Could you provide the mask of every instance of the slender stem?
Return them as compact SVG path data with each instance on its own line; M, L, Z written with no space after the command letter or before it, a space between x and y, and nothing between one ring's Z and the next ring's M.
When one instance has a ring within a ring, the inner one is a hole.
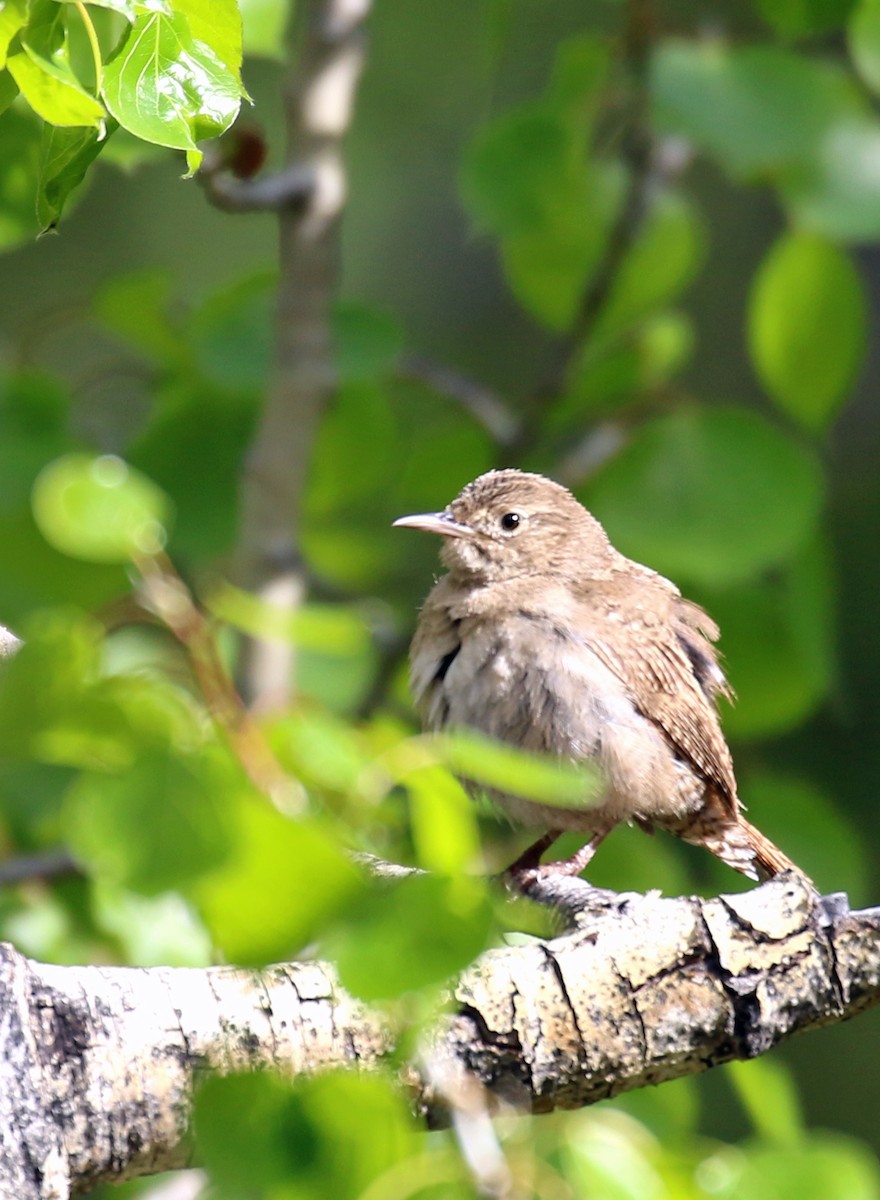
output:
M93 58L95 73L95 94L100 96L103 84L103 64L100 46L95 28L90 15L86 6L81 0L75 0L75 6L80 16L90 44Z
M236 690L220 655L213 626L196 605L189 590L165 555L139 558L135 565L142 576L143 605L161 620L187 651L193 671L208 708L251 781L286 815L296 815L303 807L302 789L282 768Z

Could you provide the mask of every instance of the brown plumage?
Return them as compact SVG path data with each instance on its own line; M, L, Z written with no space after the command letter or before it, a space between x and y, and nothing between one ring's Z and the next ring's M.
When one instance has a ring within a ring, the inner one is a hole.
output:
M719 630L701 608L683 598L671 582L613 549L601 525L565 488L539 475L504 470L489 472L468 485L444 512L402 518L394 523L442 534L442 560L449 571L433 587L423 608L411 651L411 686L426 729L470 726L500 741L574 761L597 761L605 779L601 798L580 809L556 808L505 793L493 797L513 820L546 831L533 849L532 864L561 831L573 829L589 834L589 841L571 860L542 868L580 872L602 840L618 822L633 820L649 831L657 825L706 848L737 870L754 878L794 867L790 860L742 817L730 754L717 717L716 696L731 694L713 646Z

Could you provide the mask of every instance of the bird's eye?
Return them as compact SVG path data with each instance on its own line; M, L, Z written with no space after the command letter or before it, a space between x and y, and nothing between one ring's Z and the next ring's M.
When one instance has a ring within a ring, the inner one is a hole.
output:
M504 530L509 532L518 528L521 522L521 517L519 513L515 512L509 512L500 517L500 525Z

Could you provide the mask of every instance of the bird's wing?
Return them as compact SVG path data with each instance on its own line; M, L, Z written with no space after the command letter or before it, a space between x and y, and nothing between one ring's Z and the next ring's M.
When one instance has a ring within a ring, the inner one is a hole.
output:
M599 612L592 605L581 627L592 650L628 688L639 711L660 728L679 753L688 759L706 779L716 785L724 803L734 812L738 809L737 791L731 758L714 704L715 693L730 694L709 635L717 635L717 629L699 607L681 599L672 589L666 596L654 595L648 605L643 597L621 596L619 602ZM624 655L613 649L624 627L628 652ZM603 636L603 623L616 624L610 636Z

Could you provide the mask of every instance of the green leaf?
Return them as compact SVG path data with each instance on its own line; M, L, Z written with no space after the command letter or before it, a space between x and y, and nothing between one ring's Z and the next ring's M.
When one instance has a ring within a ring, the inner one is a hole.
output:
M624 258L598 322L599 335L617 332L661 306L675 299L695 276L705 256L705 234L694 210L681 195L664 191L654 199L648 220Z
M191 327L191 344L199 368L216 389L223 391L262 393L265 388L273 351L274 312L277 289L277 273L262 272L210 297L193 316Z
M8 56L7 66L22 95L38 115L51 124L61 126L90 126L100 129L105 113L103 108L71 75L68 79L59 70L51 70L45 60L38 59L26 49Z
M750 738L774 736L794 728L804 720L828 694L835 674L833 603L834 588L826 552L817 538L788 564L762 578L718 591L702 593L699 597L722 629L721 645L738 702L725 715L725 728L736 737Z
M407 775L412 833L418 864L428 871L451 875L472 869L480 864L480 842L474 805L456 779L445 770L435 767L426 767Z
M734 47L720 40L666 40L656 50L652 66L652 87L659 121L687 136L717 158L733 177L745 179L778 174L785 165L801 164L816 153L823 137L838 118L866 111L853 89L838 69L783 48L768 46Z
M28 0L6 0L0 11L0 69L5 66L9 45L12 40L25 24L28 14Z
M88 168L106 144L106 136L102 141L96 128L62 128L46 124L43 131L39 186L37 196L37 214L41 232L54 228L58 223L70 195L82 182ZM116 127L115 122L111 121L108 136Z
M7 248L34 237L38 231L34 208L34 196L36 192L40 158L41 123L30 113L22 113L13 108L4 113L0 125L0 248Z
M168 746L145 747L124 771L84 772L68 794L63 810L64 837L77 857L95 874L114 883L151 895L186 884L226 860L233 849L234 831L226 811L236 774L223 764L222 757L207 752L185 753Z
M356 1200L366 1194L369 1184L420 1150L419 1136L403 1094L391 1081L374 1072L338 1071L292 1081L267 1072L207 1078L196 1094L194 1116L197 1147L210 1177L210 1192L219 1200L241 1200L246 1196L296 1200L323 1200L330 1195L341 1200Z
M239 110L242 91L235 75L207 45L194 39L184 16L178 12L169 17L159 12L141 12L127 38L104 72L103 96L109 110L122 127L144 140L169 147L187 150L190 173L196 169L202 156L196 145L198 140L218 135L230 126Z
M408 992L441 985L469 964L486 947L492 923L492 908L483 881L474 877L421 875L396 881L393 885L373 886L348 916L346 923L325 939L326 954L337 964L343 986L366 1001L394 998Z
M880 1191L880 1172L875 1154L865 1144L840 1134L811 1130L796 1152L762 1144L731 1147L713 1155L721 1169L713 1179L712 1194L718 1200L741 1200L742 1196L754 1200L875 1200Z
M156 553L165 543L167 535L165 529L170 513L167 499L158 487L146 477L112 454L93 458L83 454L69 454L51 463L41 472L34 485L33 508L35 520L47 541L63 553L92 562L124 562L134 557Z
M386 374L393 369L403 350L403 333L397 321L389 315L352 301L340 301L335 305L332 320L336 368L342 380L359 380L372 379Z
M220 950L232 962L255 964L287 960L318 934L325 924L356 899L362 886L359 874L335 843L317 824L290 820L269 806L263 798L244 794L229 812L233 825L233 849L228 861L216 871L197 880L188 891Z
M210 49L238 80L242 61L242 20L236 0L174 0L173 8L175 15L182 15L186 20L192 38Z
M68 408L68 397L55 379L36 371L28 371L4 379L0 375L0 479L4 480L0 494L0 514L12 514L29 508L31 488L43 465L69 448L70 440L64 429Z
M145 269L107 279L96 292L94 300L94 313L106 327L136 349L162 364L177 364L182 355L182 338L169 317L171 305L171 279L169 273L161 269Z
M626 447L599 472L593 484L581 494L621 551L679 581L689 580L715 586L744 580L771 565L790 559L806 542L815 529L822 500L822 476L815 457L758 415L741 409L686 407L640 427Z
M848 39L850 54L857 70L867 86L874 92L880 91L880 0L861 0L854 7L848 30Z
M725 1067L725 1076L732 1086L756 1130L767 1143L792 1150L799 1149L806 1131L796 1089L789 1073L782 1063L763 1059L746 1062L732 1062Z
M854 6L855 0L754 0L756 9L768 24L784 37L795 38L814 35L832 31L844 26Z
M238 529L240 465L252 435L257 414L256 398L246 394L223 395L197 378L168 385L151 419L127 451L128 460L161 487L174 505L174 525L169 542L169 551L192 562L203 562L231 549Z
M287 0L240 0L240 7L242 18L244 51L249 55L266 57L271 59L284 60L284 34L289 12Z
M598 769L590 764L577 764L531 753L489 739L471 730L462 729L446 735L438 735L431 740L440 759L454 772L484 787L562 808L586 808L601 793L602 781Z
M760 380L782 409L814 433L825 427L847 395L864 357L867 340L867 307L860 279L848 255L814 234L792 233L783 236L772 249L756 276L749 312L749 347Z
M136 0L88 0L89 5L109 10L117 13L130 21L134 21L137 9ZM160 8L164 11L168 8L164 0L149 0L149 7L154 9ZM80 0L57 0L59 4L76 5Z

